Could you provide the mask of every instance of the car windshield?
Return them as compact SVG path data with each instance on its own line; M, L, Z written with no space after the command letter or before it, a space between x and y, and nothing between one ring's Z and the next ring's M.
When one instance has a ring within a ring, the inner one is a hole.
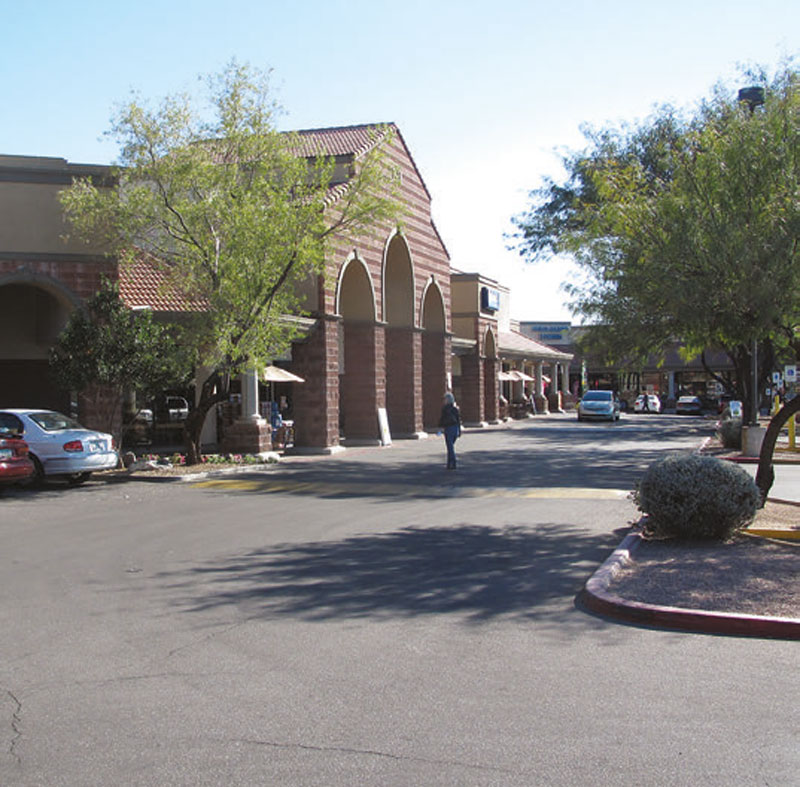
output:
M590 391L583 395L583 401L610 401L612 397L611 391Z
M70 417L54 411L42 411L29 413L29 418L45 431L58 431L68 429L82 429L83 427L75 420Z

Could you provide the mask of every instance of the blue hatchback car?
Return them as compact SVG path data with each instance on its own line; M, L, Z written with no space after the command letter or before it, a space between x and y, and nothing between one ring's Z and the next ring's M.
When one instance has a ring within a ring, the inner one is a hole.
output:
M594 419L601 420L617 421L620 417L620 402L618 398L612 391L604 390L590 390L583 395L578 404L577 413L578 421Z

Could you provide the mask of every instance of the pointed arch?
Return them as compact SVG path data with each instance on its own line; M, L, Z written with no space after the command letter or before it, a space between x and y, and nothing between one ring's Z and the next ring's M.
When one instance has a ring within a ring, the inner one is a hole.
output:
M422 295L421 318L421 327L427 331L446 332L446 318L444 296L438 283L431 275L431 279L427 282Z
M497 358L497 340L491 327L487 327L483 338L482 349L482 353L485 358Z
M376 301L374 284L366 265L354 250L341 267L337 283L335 307L336 313L345 319L364 321L375 321L377 317Z
M415 283L414 265L407 239L399 229L395 229L388 237L384 249L382 273L383 293L382 291L383 318L387 325L407 327L411 327L415 324L414 281Z

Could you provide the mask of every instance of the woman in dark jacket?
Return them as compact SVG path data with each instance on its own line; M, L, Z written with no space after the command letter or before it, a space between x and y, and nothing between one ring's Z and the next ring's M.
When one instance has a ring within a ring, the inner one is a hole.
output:
M447 469L456 469L456 458L454 446L456 440L461 434L461 420L459 408L456 406L454 396L451 392L447 392L444 397L444 403L442 409L439 423L439 427L443 430L447 449Z

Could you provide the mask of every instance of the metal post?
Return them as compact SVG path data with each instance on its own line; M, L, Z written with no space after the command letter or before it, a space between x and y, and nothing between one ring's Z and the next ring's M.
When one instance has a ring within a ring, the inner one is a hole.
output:
M757 340L753 339L752 360L752 418L751 422L753 426L758 425L759 408L758 405L758 349Z

